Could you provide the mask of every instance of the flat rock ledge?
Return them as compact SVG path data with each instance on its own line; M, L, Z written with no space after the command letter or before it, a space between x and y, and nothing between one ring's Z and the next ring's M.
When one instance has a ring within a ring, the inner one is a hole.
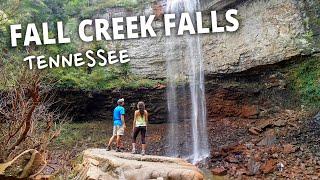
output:
M76 171L78 172L75 179L84 180L90 179L91 180L138 180L147 180L151 179L164 180L201 180L205 178L202 173L198 168L184 160L183 159L159 156L155 156L147 155L143 156L138 154L125 153L121 153L113 151L107 151L104 149L88 149L83 152L83 158L82 163L78 166Z

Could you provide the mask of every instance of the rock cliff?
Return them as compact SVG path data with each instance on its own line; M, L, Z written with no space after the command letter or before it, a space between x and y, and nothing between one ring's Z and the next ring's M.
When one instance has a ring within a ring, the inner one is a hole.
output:
M308 1L286 0L269 0L271 1L255 0L248 1L240 0L235 0L224 3L226 1L218 0L213 1L201 0L203 11L218 10L221 14L227 8L233 8L238 9L238 18L240 22L240 27L238 31L234 33L226 33L205 35L201 35L203 46L203 54L206 74L227 74L244 71L257 66L272 64L291 59L298 56L305 55L311 55L320 51L319 43L319 28L320 24L317 20L320 15L318 8L319 2L315 0ZM165 50L166 42L171 40L163 36L163 29L162 20L157 20L154 26L158 34L158 38L144 38L136 40L128 40L119 42L123 48L128 48L131 60L132 71L137 74L147 76L151 78L164 78L166 75L166 56L168 55ZM143 9L140 13L145 15L152 14L162 14L165 10L165 1L159 0ZM177 57L177 61L182 61L184 55L180 53ZM181 44L182 49L185 45ZM161 19L160 15L157 19Z

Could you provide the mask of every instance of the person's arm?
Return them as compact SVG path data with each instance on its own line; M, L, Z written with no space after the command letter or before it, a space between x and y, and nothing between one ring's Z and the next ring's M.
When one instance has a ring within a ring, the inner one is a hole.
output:
M124 121L124 116L126 113L123 107L122 107L120 111L122 124L124 128L128 127L126 125L125 119Z
M124 128L126 128L125 119L124 115L121 115L121 120Z
M148 126L148 112L146 110L146 120L145 118L146 122L146 126Z
M136 119L137 113L135 110L134 115L133 126L132 126L134 130L134 128L136 123Z

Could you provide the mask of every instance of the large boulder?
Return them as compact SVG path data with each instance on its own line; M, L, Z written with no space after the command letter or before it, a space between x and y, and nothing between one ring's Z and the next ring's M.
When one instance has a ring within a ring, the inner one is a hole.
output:
M124 153L120 153L112 151L107 151L104 149L89 149L83 152L83 161L81 165L80 164L77 170L78 172L76 179L106 179L108 180L117 179L139 180L156 179L199 180L204 179L202 172L198 168L184 160L183 159L166 157L146 155L144 156L136 154Z

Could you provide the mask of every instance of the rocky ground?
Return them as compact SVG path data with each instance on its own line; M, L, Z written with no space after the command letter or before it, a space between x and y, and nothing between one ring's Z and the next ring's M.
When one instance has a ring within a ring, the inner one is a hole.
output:
M208 124L209 140L211 147L211 156L204 161L197 164L198 167L206 169L215 175L226 179L257 178L275 179L278 178L301 179L316 179L320 178L320 128L319 119L313 118L314 114L305 113L304 111L286 110L280 110L267 114L260 118L245 118L225 117L221 118L217 117L208 119ZM60 169L60 174L69 174L78 162L77 158L82 151L89 148L103 148L107 139L111 134L111 126L110 122L92 122L74 126L71 131L82 130L73 137L69 129L68 135L74 140L60 141L57 146L52 147L53 153L47 171L51 173ZM149 126L147 139L148 145L148 154L155 155L164 155L166 146L166 130L169 124L154 124ZM130 136L131 126L129 122L124 139L124 147L126 152L130 152L131 148L131 140Z
M231 179L252 178L257 178L274 179L278 178L301 179L320 179L320 148L319 144L320 138L320 125L315 119L309 120L308 115L300 111L286 110L268 117L257 120L232 118L212 119L209 123L210 131L210 142L214 144L211 152L211 156L203 166L210 168L213 174L224 176Z

